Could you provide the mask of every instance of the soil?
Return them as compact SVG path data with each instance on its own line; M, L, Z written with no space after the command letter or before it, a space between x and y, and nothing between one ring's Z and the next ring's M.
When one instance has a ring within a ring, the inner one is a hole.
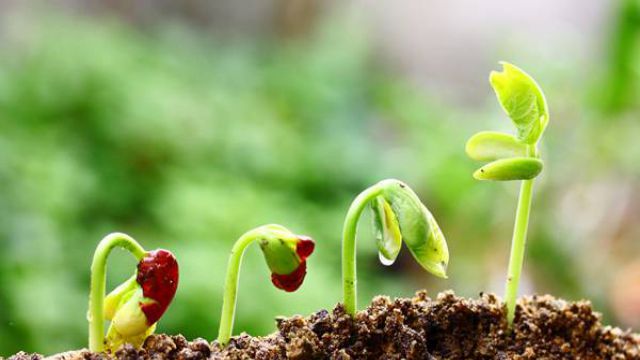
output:
M56 360L208 360L339 359L564 359L640 359L640 335L601 324L599 314L592 311L591 304L585 301L569 302L549 296L534 296L521 299L517 308L513 331L507 331L504 306L496 296L481 294L480 299L462 299L450 292L442 293L435 299L430 299L425 292L418 292L414 298L392 300L387 297L376 297L368 308L358 313L355 319L351 319L340 304L331 312L322 310L306 318L299 316L276 319L278 331L266 337L252 337L246 334L234 337L227 347L221 348L217 343L199 339L189 342L183 336L151 335L139 351L127 345L112 355L91 353L85 350L55 355ZM18 353L7 360L40 360L43 356Z

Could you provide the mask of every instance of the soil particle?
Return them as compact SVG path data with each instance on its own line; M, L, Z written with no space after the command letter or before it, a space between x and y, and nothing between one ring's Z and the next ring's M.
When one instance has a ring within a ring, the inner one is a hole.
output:
M411 299L392 299L382 296L376 297L368 308L359 312L353 320L340 304L331 311L322 310L306 318L299 316L276 319L278 332L265 337L252 337L246 334L234 337L226 348L199 338L189 343L183 336L151 335L140 350L125 346L112 355L77 351L75 357L67 354L55 360L258 360L305 359L367 360L371 359L392 360L408 359L512 359L516 360L549 359L611 360L640 359L640 335L600 324L600 314L592 311L591 305L586 301L569 302L548 296L523 297L518 305L513 330L508 332L503 305L495 295L482 294L476 299L465 299L457 297L451 292L440 293L436 299L430 299L424 290ZM18 353L7 360L42 360L41 356Z
M22 351L14 355L9 358L9 360L13 359L20 360L41 360L45 357L39 354L29 354ZM0 357L1 360L3 358L1 357Z

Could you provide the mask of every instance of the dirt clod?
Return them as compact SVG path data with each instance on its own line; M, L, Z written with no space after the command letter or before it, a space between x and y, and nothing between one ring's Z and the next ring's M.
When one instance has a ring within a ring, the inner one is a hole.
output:
M376 297L368 308L360 312L352 319L340 304L331 311L322 310L308 317L296 316L276 319L278 331L266 337L254 337L244 334L234 337L226 348L199 338L189 343L183 336L154 335L148 338L140 351L126 345L113 355L84 353L77 360L97 360L108 358L119 360L255 360L372 359L394 360L407 359L566 359L605 360L640 359L640 335L600 324L600 314L593 312L589 302L569 302L549 296L534 296L521 299L518 305L513 330L508 332L503 305L496 296L483 294L477 299L465 299L457 297L451 292L440 293L436 299L430 299L424 290L412 298L391 299L383 296ZM18 353L7 360L42 360L38 355Z

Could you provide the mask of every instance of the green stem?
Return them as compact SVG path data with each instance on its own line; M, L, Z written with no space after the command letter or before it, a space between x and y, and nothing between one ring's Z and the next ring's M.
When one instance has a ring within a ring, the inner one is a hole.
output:
M369 202L381 193L383 189L379 185L375 185L360 193L353 201L347 213L344 224L343 230L342 253L343 302L346 312L354 317L357 308L356 269L356 238L358 221L364 209Z
M236 304L238 283L239 279L239 273L243 255L247 247L261 236L260 227L246 233L238 239L232 248L228 264L224 289L224 294L220 326L217 340L222 346L226 346L230 340L233 328Z
M107 259L111 251L116 247L121 247L132 253L138 261L144 257L146 252L134 239L123 233L112 233L103 238L95 251L91 267L91 278L89 302L89 312L88 316L89 326L89 349L94 352L100 352L104 350L104 303L106 288L106 265Z
M512 326L515 315L516 298L523 264L528 224L532 196L533 184L533 179L522 181L519 198L512 241L507 280L506 281L505 301L507 306L507 320L510 328Z

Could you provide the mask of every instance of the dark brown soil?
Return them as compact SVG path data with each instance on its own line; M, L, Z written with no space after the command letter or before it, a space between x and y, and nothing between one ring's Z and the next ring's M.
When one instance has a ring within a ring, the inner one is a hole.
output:
M323 310L307 318L298 316L277 320L278 332L266 337L254 337L244 334L234 338L226 349L201 339L188 342L181 336L154 335L148 338L141 351L126 346L112 356L81 351L57 356L59 360L105 360L109 359L128 360L148 359L153 360L255 359L262 360L289 359L554 359L640 359L640 335L601 325L598 314L593 312L588 302L568 302L548 296L536 296L522 299L518 307L513 331L507 332L503 306L494 295L483 295L478 299L461 299L449 292L440 294L435 300L428 298L425 292L418 292L414 298L391 300L386 297L377 297L367 309L358 313L353 321L339 304L332 312ZM8 360L38 360L39 356L20 353L13 356Z

